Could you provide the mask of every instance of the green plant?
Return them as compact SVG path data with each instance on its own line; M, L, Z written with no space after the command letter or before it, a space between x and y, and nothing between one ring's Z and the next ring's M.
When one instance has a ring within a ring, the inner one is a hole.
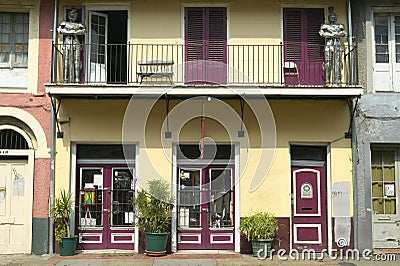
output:
M62 189L60 192L59 196L55 197L55 203L53 209L52 208L53 213L53 217L55 225L55 235L57 242L61 242L63 237L71 237L70 228L70 218L74 210L72 198L70 193Z
M277 233L278 227L277 219L271 213L265 212L257 212L247 217L243 217L240 224L239 229L242 234L246 236L249 241L255 239L270 239L275 237Z
M169 186L167 182L159 179L156 179L148 181L148 190L142 189L139 190L136 199L134 196L132 199L133 208L137 208L136 215L138 219L138 226L146 232L157 233L162 233L168 231L171 223L171 213L173 206L173 199L169 191Z

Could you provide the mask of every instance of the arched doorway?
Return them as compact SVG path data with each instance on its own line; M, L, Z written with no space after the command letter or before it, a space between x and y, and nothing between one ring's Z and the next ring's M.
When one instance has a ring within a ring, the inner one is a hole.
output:
M31 140L25 132L16 126L10 125L1 125L0 128L0 254L5 253L30 253L32 240L32 210L33 188L33 159L34 155Z

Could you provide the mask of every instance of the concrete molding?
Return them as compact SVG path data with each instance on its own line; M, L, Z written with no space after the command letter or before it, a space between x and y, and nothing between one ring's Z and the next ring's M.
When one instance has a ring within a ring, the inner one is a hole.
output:
M50 158L50 150L47 145L46 135L42 127L35 117L29 113L25 111L18 108L12 107L0 107L0 112L1 116L10 116L20 120L27 124L33 132L35 136L37 143L37 148L35 151L35 158ZM32 148L32 139L27 142L30 143Z

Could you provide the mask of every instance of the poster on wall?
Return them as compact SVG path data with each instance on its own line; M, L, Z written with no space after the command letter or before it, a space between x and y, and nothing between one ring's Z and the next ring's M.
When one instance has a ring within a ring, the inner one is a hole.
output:
M95 189L93 188L84 188L84 206L93 206L95 203Z
M393 184L385 184L385 196L395 196L395 185Z

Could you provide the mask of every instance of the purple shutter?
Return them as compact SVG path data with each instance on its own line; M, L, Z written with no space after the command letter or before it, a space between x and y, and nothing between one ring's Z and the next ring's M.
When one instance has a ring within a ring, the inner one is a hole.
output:
M306 85L324 85L323 76L322 64L323 58L323 49L324 39L319 34L319 30L324 18L324 10L315 8L306 9L298 8L288 8L283 10L284 14L284 57L285 61L290 61L295 62L299 70L300 78L300 83ZM291 83L294 81L290 79L287 83Z
M185 70L185 83L226 83L226 41L227 37L226 28L226 8L185 8L185 59L186 63Z

